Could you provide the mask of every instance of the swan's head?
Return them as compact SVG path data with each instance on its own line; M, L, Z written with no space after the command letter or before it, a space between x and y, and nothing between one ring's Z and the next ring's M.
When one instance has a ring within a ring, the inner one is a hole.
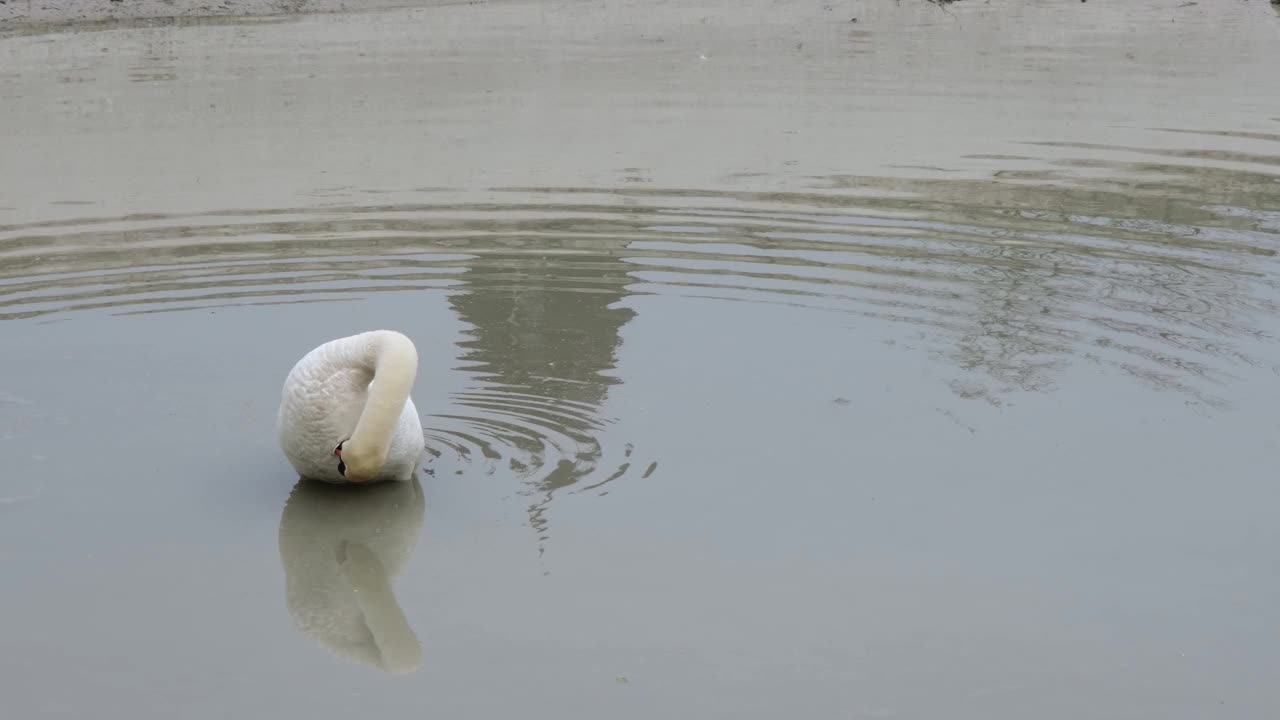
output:
M338 458L338 472L350 482L355 483L369 482L375 479L381 471L386 459L386 454L378 448L358 445L348 440L338 444L334 451L334 455Z

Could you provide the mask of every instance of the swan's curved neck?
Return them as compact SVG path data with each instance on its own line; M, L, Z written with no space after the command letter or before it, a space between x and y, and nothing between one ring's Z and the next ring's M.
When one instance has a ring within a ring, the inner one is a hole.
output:
M352 446L375 450L377 458L386 458L397 422L411 391L417 373L418 355L412 341L398 332L382 330L365 333L357 337L363 341L362 362L372 375L365 404L349 442Z

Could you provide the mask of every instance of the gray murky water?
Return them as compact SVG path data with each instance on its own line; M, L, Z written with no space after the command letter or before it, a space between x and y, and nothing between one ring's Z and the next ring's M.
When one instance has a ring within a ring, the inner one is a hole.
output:
M248 21L214 20L11 33L0 40L0 567L4 567L0 670L6 717L439 717L1271 718L1280 704L1280 581L1274 468L1280 443L1280 18L1265 2L955 3L946 12L922 3L608 2L518 2ZM280 382L300 354L332 337L377 327L399 328L416 339L424 362L416 394L432 456L418 484L360 494L295 485L271 433Z

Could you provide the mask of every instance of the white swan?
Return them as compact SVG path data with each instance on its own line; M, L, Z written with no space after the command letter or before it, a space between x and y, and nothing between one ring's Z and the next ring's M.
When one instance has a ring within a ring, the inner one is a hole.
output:
M301 480L296 484L280 517L278 545L286 581L286 605L297 629L335 655L398 674L416 670L423 658L420 644L395 596L392 582L406 566L416 546L423 524L425 507L423 490L415 477L405 483L381 483L367 487L325 484Z
M418 354L411 340L401 333L380 329L330 341L308 352L293 368L284 383L277 422L278 439L285 455L302 478L335 483L362 483L385 480L407 481L413 477L424 449L424 438L420 419L410 394L418 367Z

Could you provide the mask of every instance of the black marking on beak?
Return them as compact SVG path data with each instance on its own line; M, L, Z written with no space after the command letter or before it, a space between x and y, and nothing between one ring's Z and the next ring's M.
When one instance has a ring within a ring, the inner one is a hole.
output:
M345 477L345 473L346 467L345 463L340 460L338 466L338 470L339 474Z

